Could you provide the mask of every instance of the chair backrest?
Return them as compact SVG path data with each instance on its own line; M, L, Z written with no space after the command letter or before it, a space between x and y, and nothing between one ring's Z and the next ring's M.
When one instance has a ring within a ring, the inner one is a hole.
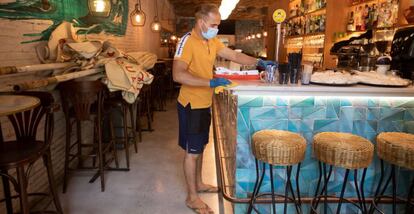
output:
M82 121L86 120L90 120L91 110L92 105L96 102L97 112L100 118L101 113L103 105L103 97L105 90L105 85L99 80L94 81L71 81L60 83L59 88L61 93L62 107L66 118L68 119L70 115L70 108L72 107L74 111L76 119Z
M53 136L54 122L53 114L52 109L54 105L54 99L52 95L47 92L33 91L25 91L23 92L10 93L8 94L20 95L24 95L36 97L40 99L40 105L30 110L25 111L20 113L16 113L8 116L8 118L12 125L14 129L16 140L20 143L30 142L36 140L36 137L39 125L44 118L44 141L48 144L50 144Z

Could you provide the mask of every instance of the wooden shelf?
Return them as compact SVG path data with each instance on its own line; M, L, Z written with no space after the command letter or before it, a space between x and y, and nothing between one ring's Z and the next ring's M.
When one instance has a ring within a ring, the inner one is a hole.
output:
M326 12L326 7L322 7L324 8L317 9L309 12L307 12L304 14L305 16L312 15L317 13L321 13L321 14Z

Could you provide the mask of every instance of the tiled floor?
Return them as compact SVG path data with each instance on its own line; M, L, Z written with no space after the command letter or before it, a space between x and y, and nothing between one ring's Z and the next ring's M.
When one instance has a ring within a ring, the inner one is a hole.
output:
M131 150L131 170L128 172L106 172L106 191L101 193L99 180L92 184L88 183L90 177L90 173L76 173L71 176L67 192L66 194L61 194L61 200L65 213L72 214L156 214L187 214L194 213L186 207L184 203L186 195L185 183L182 167L182 162L184 153L177 145L177 133L178 128L177 115L175 107L175 101L168 104L168 111L164 112L156 112L154 125L155 131L151 133L144 132L143 137L143 142L139 144L139 151L137 155ZM210 142L208 147L205 152L204 167L203 171L205 182L212 184L216 184L216 174L213 147L213 143ZM202 199L218 213L219 207L218 194L203 194ZM123 151L119 154L124 154Z

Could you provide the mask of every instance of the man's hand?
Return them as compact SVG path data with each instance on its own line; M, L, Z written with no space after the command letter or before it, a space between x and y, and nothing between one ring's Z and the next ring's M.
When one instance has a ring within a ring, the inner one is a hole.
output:
M257 66L261 67L265 69L268 65L273 65L271 66L277 65L277 63L273 61L271 61L259 59L257 63Z
M227 80L229 79L221 78L213 78L215 79L211 79L210 82L210 87L213 88L220 86L225 86L231 84L231 81Z

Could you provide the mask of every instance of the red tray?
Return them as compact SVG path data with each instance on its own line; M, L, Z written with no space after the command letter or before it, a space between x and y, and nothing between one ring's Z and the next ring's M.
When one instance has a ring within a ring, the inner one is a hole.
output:
M259 80L260 78L260 76L258 75L224 75L220 74L222 75L215 74L214 77L217 78L224 78L232 80Z

